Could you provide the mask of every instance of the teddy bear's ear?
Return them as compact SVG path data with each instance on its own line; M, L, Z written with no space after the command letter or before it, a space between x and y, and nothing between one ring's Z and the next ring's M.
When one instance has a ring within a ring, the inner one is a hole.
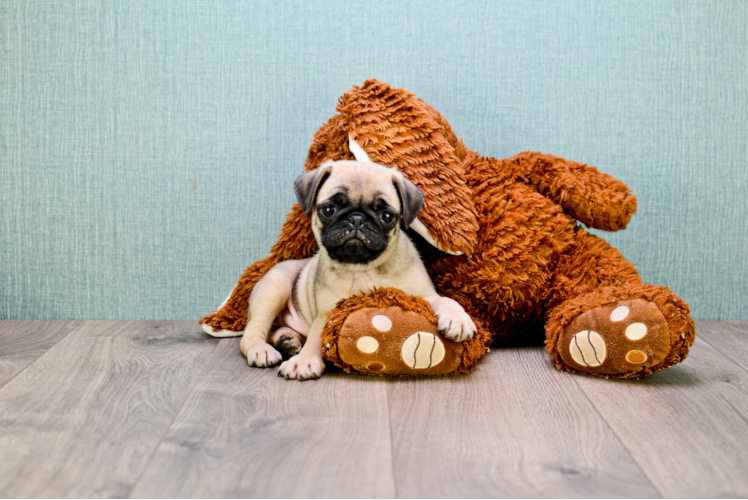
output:
M442 117L413 94L375 80L367 80L362 87L356 87L341 97L338 108L340 118L334 123L330 122L330 133L335 126L336 146L312 147L306 168L315 168L309 160L336 152L352 157L364 154L373 162L389 167L394 167L423 192L425 199L423 207L410 227L419 233L431 244L444 251L456 254L471 254L476 243L478 227L476 210L472 200L472 193L467 184L455 146L447 137L453 135Z

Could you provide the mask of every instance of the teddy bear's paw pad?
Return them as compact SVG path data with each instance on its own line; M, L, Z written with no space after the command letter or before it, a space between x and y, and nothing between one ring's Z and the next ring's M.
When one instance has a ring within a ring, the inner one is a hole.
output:
M401 358L410 368L417 369L428 369L436 366L443 361L446 352L444 344L438 336L431 333L423 332L417 332L409 337L403 344L401 351Z
M605 360L607 353L606 345L603 339L597 332L591 331L583 331L573 335L569 346L569 350L572 358L578 365L588 367L599 367Z
M670 349L669 327L662 313L654 303L641 299L635 299L599 306L576 317L562 335L559 344L559 350L562 360L576 370L600 374L616 374L636 372L660 363L667 355Z
M454 372L460 365L463 348L462 343L449 340L438 334L436 325L418 313L403 310L398 307L368 308L354 312L345 320L338 337L338 352L341 359L360 373L383 375L436 375Z

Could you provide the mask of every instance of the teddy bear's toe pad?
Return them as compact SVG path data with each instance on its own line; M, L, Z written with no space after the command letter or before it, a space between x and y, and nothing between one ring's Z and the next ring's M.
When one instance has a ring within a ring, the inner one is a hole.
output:
M563 361L576 370L600 374L617 374L635 372L655 365L664 360L670 350L669 328L664 316L654 303L641 299L633 299L600 306L578 316L566 329L560 339L559 352Z
M341 359L359 372L380 375L436 375L454 372L460 366L463 344L442 338L437 331L437 326L418 313L403 310L398 307L364 308L351 314L346 320L340 331L338 339L338 351Z

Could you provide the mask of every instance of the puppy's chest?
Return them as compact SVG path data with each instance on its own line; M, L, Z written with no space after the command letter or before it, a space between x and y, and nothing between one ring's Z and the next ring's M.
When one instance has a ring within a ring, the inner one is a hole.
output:
M356 295L361 295L369 293L377 287L390 286L395 285L389 277L373 272L358 272L344 275L336 274L330 277L329 281L325 284L324 289L318 298L322 301L332 303L332 306L340 300L346 298Z

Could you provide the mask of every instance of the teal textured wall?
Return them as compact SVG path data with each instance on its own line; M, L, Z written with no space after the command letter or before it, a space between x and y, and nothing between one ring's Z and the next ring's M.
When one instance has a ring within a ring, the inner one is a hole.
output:
M626 231L604 236L636 264L646 282L668 285L692 305L696 319L748 319L748 2L732 1L514 2L418 1L149 1L93 2L77 0L2 1L0 11L0 318L187 319L200 317L219 305L247 265L266 255L293 200L292 181L298 175L314 132L332 113L338 96L371 76L413 91L443 113L471 148L499 158L532 149L595 165L629 184L639 198L639 211Z

